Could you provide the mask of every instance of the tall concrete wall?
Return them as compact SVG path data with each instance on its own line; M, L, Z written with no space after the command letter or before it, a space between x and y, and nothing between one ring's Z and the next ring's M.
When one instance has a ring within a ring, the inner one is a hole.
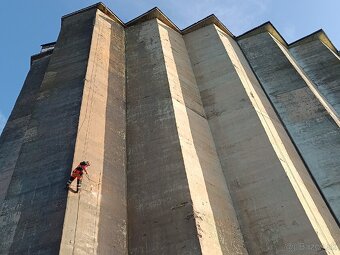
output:
M185 169L174 111L159 33L158 23L155 19L126 29L127 98L127 158L128 222L129 254L201 254L201 249L198 234L196 227L192 201L188 180Z
M191 195L198 234L203 254L226 254L230 253L247 254L229 192L222 170L208 122L205 115L195 77L192 68L190 60L182 35L161 22L159 22L159 28L165 63L175 115L178 132L183 158Z
M236 42L229 36L214 26L210 25L185 35L185 40L196 77L202 100L223 169L231 194L249 254L287 254L290 245L299 237L305 243L323 245L317 234L316 224L311 224L311 220L314 216L312 211L305 211L311 206L315 206L312 198L306 199L296 189L296 185L303 187L312 183L310 179L306 179L307 172L302 163L298 160L298 156L278 120L271 106L246 62ZM333 236L335 232L329 233L328 225L324 225L329 239L322 242L334 244ZM319 251L304 250L299 254L318 254ZM319 215L319 222L324 222L323 217L331 218L330 213L323 215ZM296 179L304 178L297 183Z
M271 34L265 32L239 40L239 43L268 96L282 120L295 143L313 176L337 218L339 221L340 215L340 172L338 171L340 163L340 144L340 130L339 128L324 106L311 90L308 84L308 77L305 77L285 47L280 44Z
M1 227L0 234L1 254L58 254L62 232L67 198L67 193L63 188L69 174L69 170L72 164L75 140L76 136L85 75L91 39L94 15L95 9L87 13L77 15L64 20L62 24L61 32L50 60L40 88L37 94L34 106L23 143L13 173L9 187L2 205L0 220Z
M209 254L227 254L231 252L246 254L238 224L205 115L189 59L182 36L161 22L155 19L127 29L127 137L128 159L128 193L129 253L134 254Z
M73 168L83 160L90 160L92 166L89 170L90 179L84 178L82 192L78 193L69 192L67 203L60 254L127 254L127 241L126 237L127 227L126 194L126 166L125 133L126 128L125 119L125 35L124 28L98 10L95 14L83 14L92 17L93 32L84 85L84 89L79 120L74 156ZM66 19L76 19L71 16Z
M50 59L50 54L33 62L22 89L11 114L0 138L0 203L2 203L6 195L17 160L23 143L25 139L25 135L29 137L29 131L26 133L34 106L36 101L46 69Z
M63 17L61 31L53 52L43 53L33 57L32 67L9 120L0 139L0 254L315 254L339 254L340 230L317 186L326 194L327 201L335 211L338 205L338 190L336 169L339 138L336 113L337 102L331 91L337 88L336 60L320 44L301 49L296 45L290 49L297 59L273 36L265 32L258 34L256 29L240 40L241 49L235 39L215 17L211 16L181 31L156 8L126 24L100 3ZM71 171L81 160L91 160L90 178L84 178L82 191L75 193L75 182L68 193L63 189ZM320 48L320 55L307 57L312 47ZM317 70L312 58L325 66L325 70ZM326 70L329 76L321 78ZM316 185L308 170L313 173Z
M294 58L303 70L314 83L319 91L327 101L333 108L337 114L338 118L340 118L340 62L339 55L336 54L329 48L320 40L311 40L313 41L302 42L291 47L289 49Z

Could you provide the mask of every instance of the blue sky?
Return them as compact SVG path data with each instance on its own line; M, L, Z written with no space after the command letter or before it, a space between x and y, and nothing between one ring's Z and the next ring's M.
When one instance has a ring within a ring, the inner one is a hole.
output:
M283 1L273 0L179 0L122 0L110 1L102 1L108 7L125 22L130 20L156 6L160 8L179 28L184 28L201 19L213 13L219 18L234 35L239 35L267 21L271 21L288 43L292 42L317 30L323 28L335 46L340 49L340 35L339 31L340 17L339 13L340 7L340 0L326 0L322 1L304 0L297 1L287 0ZM60 28L60 18L64 15L97 2L88 0L67 0L49 1L35 0L31 1L23 0L11 0L2 5L0 9L1 34L0 47L0 133L13 107L29 69L30 56L39 52L41 44L56 41Z

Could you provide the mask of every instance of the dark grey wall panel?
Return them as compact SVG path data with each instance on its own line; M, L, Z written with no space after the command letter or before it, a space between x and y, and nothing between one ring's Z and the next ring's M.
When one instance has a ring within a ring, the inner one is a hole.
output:
M334 109L339 117L340 115L340 60L338 55L337 55L328 48L319 40L315 40L310 42L301 44L294 47L290 48L290 51L299 65L301 66L303 70L314 83L319 91L328 102Z
M340 161L340 130L334 121L320 102L315 96L290 61L283 52L284 47L279 47L277 43L269 33L263 33L240 40L240 45L259 79L263 87L278 113L310 170L318 185L336 216L339 221L340 217L340 173L339 169Z
M36 99L47 67L51 56L46 56L33 62L22 89L11 114L0 138L0 202L1 204L6 195L7 189L9 184L18 158L20 153L20 150L25 138L25 133L28 138L31 132L27 130Z
M69 17L63 20L60 34L35 103L28 129L30 133L26 137L16 164L11 182L1 209L0 222L0 253L27 254L58 254L64 218L67 194L63 189L69 174L69 170L73 159L74 143L76 137L81 100L93 25L93 21L95 10L90 11Z

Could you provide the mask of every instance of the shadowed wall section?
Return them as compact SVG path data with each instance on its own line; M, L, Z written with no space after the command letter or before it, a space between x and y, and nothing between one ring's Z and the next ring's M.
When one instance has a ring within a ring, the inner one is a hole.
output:
M240 39L239 43L259 79L264 89L295 143L321 191L332 209L339 222L340 214L340 174L339 170L340 160L340 129L323 105L311 90L307 83L310 80L301 71L290 54L287 48L282 45L270 34L266 32Z
M11 114L3 131L0 140L0 204L5 197L19 155L21 147L25 139L25 136L29 136L29 131L26 133L32 113L45 73L47 67L50 59L50 54L33 62L22 89Z
M80 106L92 32L93 17L94 9L88 13L76 15L63 20L60 34L46 71L41 87L37 95L36 100L29 124L6 196L2 206L0 220L1 227L0 234L1 254L58 254L63 226L67 197L67 193L63 188L68 177L73 158L74 147L77 130Z
M314 40L293 44L289 49L294 58L308 76L315 84L318 90L334 109L339 119L340 115L340 60L339 56L335 53L320 40L315 38ZM335 191L334 193L339 193ZM338 208L337 211L340 211Z

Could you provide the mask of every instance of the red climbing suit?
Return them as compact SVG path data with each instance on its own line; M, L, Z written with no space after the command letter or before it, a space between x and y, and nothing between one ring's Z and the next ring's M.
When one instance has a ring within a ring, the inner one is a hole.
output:
M82 179L83 172L84 170L86 174L88 174L87 169L88 166L87 165L83 165L79 164L72 172L71 176L78 179L78 180Z

